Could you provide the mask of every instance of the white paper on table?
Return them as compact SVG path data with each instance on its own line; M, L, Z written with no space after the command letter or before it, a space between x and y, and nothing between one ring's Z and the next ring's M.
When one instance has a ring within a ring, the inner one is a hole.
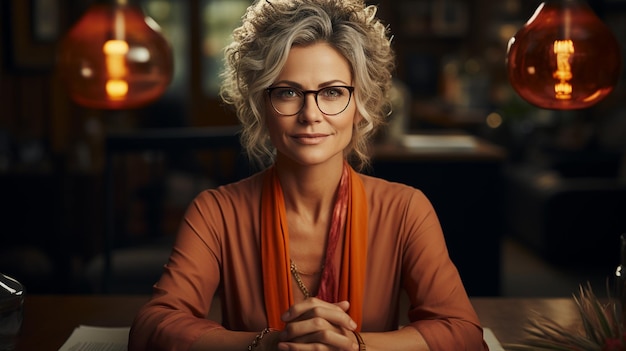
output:
M75 329L58 351L127 351L127 347L129 335L130 327L99 327L80 325Z
M472 150L476 148L477 142L473 136L469 135L441 134L408 134L403 137L402 142L405 147L418 150L420 149L433 150Z
M493 332L490 328L483 328L483 337L488 346L490 351L504 351L503 347L502 346L495 336Z

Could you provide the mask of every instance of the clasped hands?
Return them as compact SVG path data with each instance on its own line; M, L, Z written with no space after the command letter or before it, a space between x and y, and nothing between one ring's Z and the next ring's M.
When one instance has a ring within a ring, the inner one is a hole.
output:
M291 306L280 318L287 324L281 332L272 333L266 337L267 345L276 345L277 350L284 351L330 350L337 351L347 351L358 350L358 346L353 333L358 326L347 313L350 305L347 301L331 303L312 297Z

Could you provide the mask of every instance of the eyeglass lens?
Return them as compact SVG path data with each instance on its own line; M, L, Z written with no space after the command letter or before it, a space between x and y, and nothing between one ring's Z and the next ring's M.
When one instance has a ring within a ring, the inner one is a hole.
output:
M348 87L344 86L333 86L326 87L317 91L304 91L291 87L276 87L268 89L271 103L273 107L279 114L287 116L295 115L301 111L304 106L306 94L314 94L317 105L321 112L327 115L336 115L344 111L350 102L352 90Z

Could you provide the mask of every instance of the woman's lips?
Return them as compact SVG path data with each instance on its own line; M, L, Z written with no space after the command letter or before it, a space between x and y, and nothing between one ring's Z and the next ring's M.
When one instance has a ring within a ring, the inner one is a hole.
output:
M313 145L318 144L325 140L328 136L327 134L322 134L316 133L314 134L299 134L293 135L293 139L294 138L296 142L307 145Z

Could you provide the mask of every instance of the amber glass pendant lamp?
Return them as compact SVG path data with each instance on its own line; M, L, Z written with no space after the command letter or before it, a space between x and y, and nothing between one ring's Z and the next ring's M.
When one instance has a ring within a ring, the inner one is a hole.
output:
M170 45L162 35L156 22L144 14L140 7L126 0L95 1L69 31L61 42L58 60L58 66L63 77L70 96L77 104L91 108L115 110L137 108L151 103L162 95L171 81L173 72L173 60Z
M618 42L611 31L583 0L555 0L541 3L533 15L509 42L507 53L507 67L510 83L518 94L528 102L541 108L559 110L573 110L587 108L601 101L614 89L619 77L621 66L620 52Z

